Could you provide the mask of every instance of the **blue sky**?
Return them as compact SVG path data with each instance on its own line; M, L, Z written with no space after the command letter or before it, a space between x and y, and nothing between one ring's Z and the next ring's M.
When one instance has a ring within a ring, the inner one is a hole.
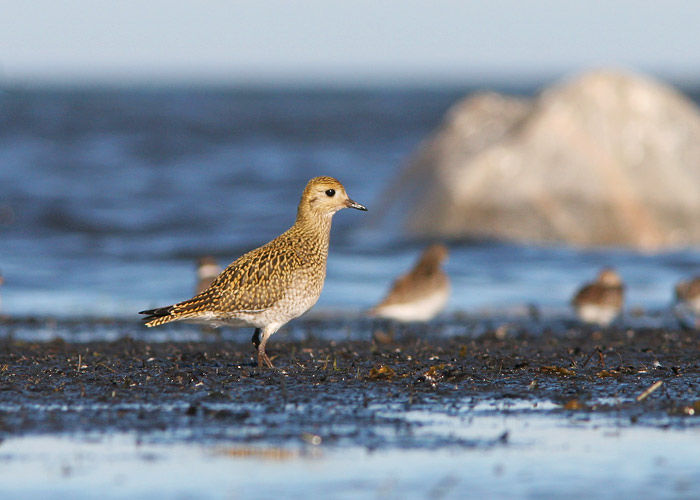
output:
M647 72L678 81L700 81L699 33L700 3L694 0L645 1L641 0L574 1L564 0L441 0L256 0L252 1L104 0L26 1L0 0L3 27L0 31L0 80L12 83L341 83L358 84L387 83L443 83L473 81L547 78L594 67L621 67Z

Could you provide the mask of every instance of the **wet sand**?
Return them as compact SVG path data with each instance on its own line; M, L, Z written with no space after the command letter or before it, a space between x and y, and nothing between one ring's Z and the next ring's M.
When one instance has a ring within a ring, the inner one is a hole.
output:
M700 334L687 330L571 327L555 333L499 328L474 336L469 331L446 338L425 327L378 328L366 322L345 322L337 331L348 329L368 340L312 335L318 322L301 320L298 327L307 334L276 335L267 348L277 369L260 369L253 365L254 354L247 330L217 340L190 329L200 340L147 341L136 323L117 326L124 336L113 341L30 341L8 337L9 330L17 331L19 322L4 324L5 338L0 341L0 436L11 443L43 436L133 436L138 446L208 446L246 464L299 458L321 449L342 468L353 467L339 457L362 453L386 453L389 465L417 453L417 462L436 460L445 452L474 457L541 449L538 425L552 426L565 443L572 423L619 432L656 432L697 443L700 429ZM7 443L0 447L0 458L11 464L16 457L7 451ZM316 484L311 476L299 488L299 494ZM684 460L700 471L697 453ZM689 484L700 486L700 474L690 474ZM629 441L617 438L622 449L643 437ZM382 480L366 489L374 494ZM458 331L462 324L441 325ZM504 497L519 497L505 489ZM617 495L634 492L618 488ZM568 490L546 490L556 495Z
M247 441L285 442L313 427L325 441L371 447L392 445L401 446L455 445L460 443L433 443L411 439L410 424L398 418L385 422L378 414L387 408L448 408L467 397L475 399L549 401L557 404L552 412L611 412L634 423L654 422L652 417L673 416L672 425L691 425L688 416L700 407L700 335L687 331L573 328L563 335L489 332L474 338L459 335L448 339L415 333L409 326L390 338L386 330L376 330L373 340L328 341L314 336L301 341L286 341L283 334L275 337L268 347L277 369L273 370L254 367L253 347L247 342L220 340L168 342L150 342L125 338L110 342L69 342L59 339L48 342L0 340L0 433L5 436L19 433L170 429L190 429L194 438L215 438L220 435ZM376 431L386 424L398 430L392 434ZM229 427L234 422L238 431L232 436ZM655 390L642 398L642 394L656 384ZM246 330L237 336L247 339Z

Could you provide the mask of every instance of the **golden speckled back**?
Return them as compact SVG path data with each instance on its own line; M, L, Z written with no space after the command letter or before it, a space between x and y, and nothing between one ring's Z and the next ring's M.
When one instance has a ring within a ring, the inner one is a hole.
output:
M246 253L228 266L216 279L209 288L190 299L173 305L166 315L151 319L146 323L149 327L176 320L181 320L202 315L204 313L213 313L214 317L224 319L234 317L241 313L257 313L271 308L282 300L291 290L304 289L314 293L317 289L313 302L317 299L322 287L325 275L330 229L330 220L317 220L315 224L297 224L281 235L265 245Z

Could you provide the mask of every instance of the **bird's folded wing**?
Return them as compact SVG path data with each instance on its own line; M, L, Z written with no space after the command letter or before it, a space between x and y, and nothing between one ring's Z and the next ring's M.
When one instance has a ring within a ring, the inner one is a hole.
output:
M261 312L269 308L282 299L289 288L295 271L299 266L299 260L293 249L284 246L268 244L245 254L228 266L207 290L188 300L175 305L176 312L180 314L203 312L220 312L228 314Z

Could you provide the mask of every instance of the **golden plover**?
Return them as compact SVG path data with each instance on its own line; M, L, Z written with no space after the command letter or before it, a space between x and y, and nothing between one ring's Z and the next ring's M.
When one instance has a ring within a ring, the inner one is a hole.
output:
M197 282L195 290L195 294L199 294L208 289L222 271L220 266L214 257L210 256L204 256L198 259L196 275L197 275Z
M332 217L339 209L350 208L366 211L365 207L349 198L342 184L334 178L325 176L311 179L303 191L294 225L272 241L243 255L228 266L209 288L190 299L170 306L142 311L147 326L151 327L178 320L217 326L227 325L236 327L251 326L256 328L252 340L256 347L259 366L273 367L265 351L266 342L280 327L307 311L317 302L324 283Z
M428 321L435 317L445 306L448 300L450 292L450 283L448 277L441 267L442 263L447 259L448 251L443 244L434 244L426 248L413 268L407 273L401 276L396 280L383 300L373 308L368 311L369 315L405 322Z
M601 326L608 326L621 312L624 301L624 285L620 276L616 271L610 268L604 268L599 273L595 281L580 288L573 298L571 302L579 319L587 323L597 324Z

